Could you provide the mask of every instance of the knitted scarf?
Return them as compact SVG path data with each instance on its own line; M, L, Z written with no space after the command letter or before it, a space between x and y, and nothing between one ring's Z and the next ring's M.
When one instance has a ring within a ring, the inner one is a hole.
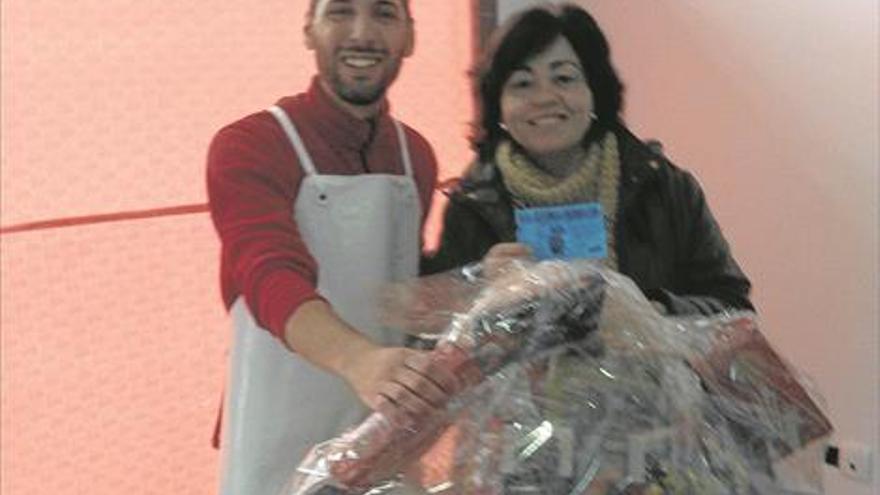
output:
M548 174L532 163L528 157L516 149L510 141L501 141L496 150L495 159L507 187L516 203L527 206L548 206L590 202L599 202L604 210L608 257L604 262L610 268L617 270L617 262L615 229L617 217L618 191L620 172L620 163L617 139L613 132L607 132L605 136L591 145L581 165L567 177L561 178Z

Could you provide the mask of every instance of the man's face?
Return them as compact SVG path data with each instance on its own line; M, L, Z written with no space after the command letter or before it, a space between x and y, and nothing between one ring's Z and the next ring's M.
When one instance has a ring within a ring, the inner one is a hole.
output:
M306 47L315 51L319 75L325 87L342 100L352 105L363 106L372 104L380 100L397 75L403 58L411 54L413 45L413 29L411 21L402 0L318 0L311 18L305 26Z

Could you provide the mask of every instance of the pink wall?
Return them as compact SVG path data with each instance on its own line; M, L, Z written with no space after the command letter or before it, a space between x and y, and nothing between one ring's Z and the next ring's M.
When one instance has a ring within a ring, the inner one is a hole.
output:
M214 490L218 457L209 444L223 380L228 329L217 286L218 244L205 212L2 234L2 314L2 380L0 493L203 494ZM213 2L8 1L2 3L2 166L0 170L0 224L4 227L60 218L143 211L204 203L204 156L209 139L220 126L305 87L313 71L312 56L303 49L300 31L306 0L256 0L220 4ZM471 51L469 2L413 2L418 29L417 54L407 62L391 96L395 113L425 134L435 147L445 176L454 175L470 156L464 138L471 100L465 75Z
M713 0L617 1L581 0L605 28L627 88L627 120L640 135L661 138L673 160L699 174L713 208L738 258L754 282L754 295L768 337L794 363L812 377L826 399L837 433L835 441L857 441L874 449L874 483L855 482L832 470L825 470L828 495L870 495L880 491L880 377L880 305L878 251L880 157L878 20L880 8L874 0L849 0L832 3L823 0L718 2Z

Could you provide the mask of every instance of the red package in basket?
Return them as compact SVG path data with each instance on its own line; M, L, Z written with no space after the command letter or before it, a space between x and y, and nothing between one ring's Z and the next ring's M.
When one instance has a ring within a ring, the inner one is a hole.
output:
M450 425L455 416L469 402L467 392L509 363L565 346L584 337L596 329L605 286L601 273L594 265L546 261L508 273L486 287L468 312L456 316L430 356L434 364L451 370L458 379L459 387L445 408L409 427L397 428L381 413L374 413L358 426L336 439L318 445L308 454L283 494L288 495L317 494L328 487L358 494L387 480L392 480L431 447Z

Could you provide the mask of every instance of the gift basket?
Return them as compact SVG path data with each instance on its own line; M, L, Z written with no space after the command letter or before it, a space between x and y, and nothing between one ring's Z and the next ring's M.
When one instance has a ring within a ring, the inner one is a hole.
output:
M399 427L377 412L343 435L315 446L299 465L292 464L290 480L281 495L415 493L486 495L520 494L604 495L667 494L697 495L821 493L821 460L825 442L832 429L806 379L777 354L761 334L753 313L724 314L709 318L672 318L660 314L630 279L588 261L519 263L487 281L475 267L419 279L390 290L385 306L387 323L405 331L433 339L430 358L459 376L460 385L445 406L411 426Z

